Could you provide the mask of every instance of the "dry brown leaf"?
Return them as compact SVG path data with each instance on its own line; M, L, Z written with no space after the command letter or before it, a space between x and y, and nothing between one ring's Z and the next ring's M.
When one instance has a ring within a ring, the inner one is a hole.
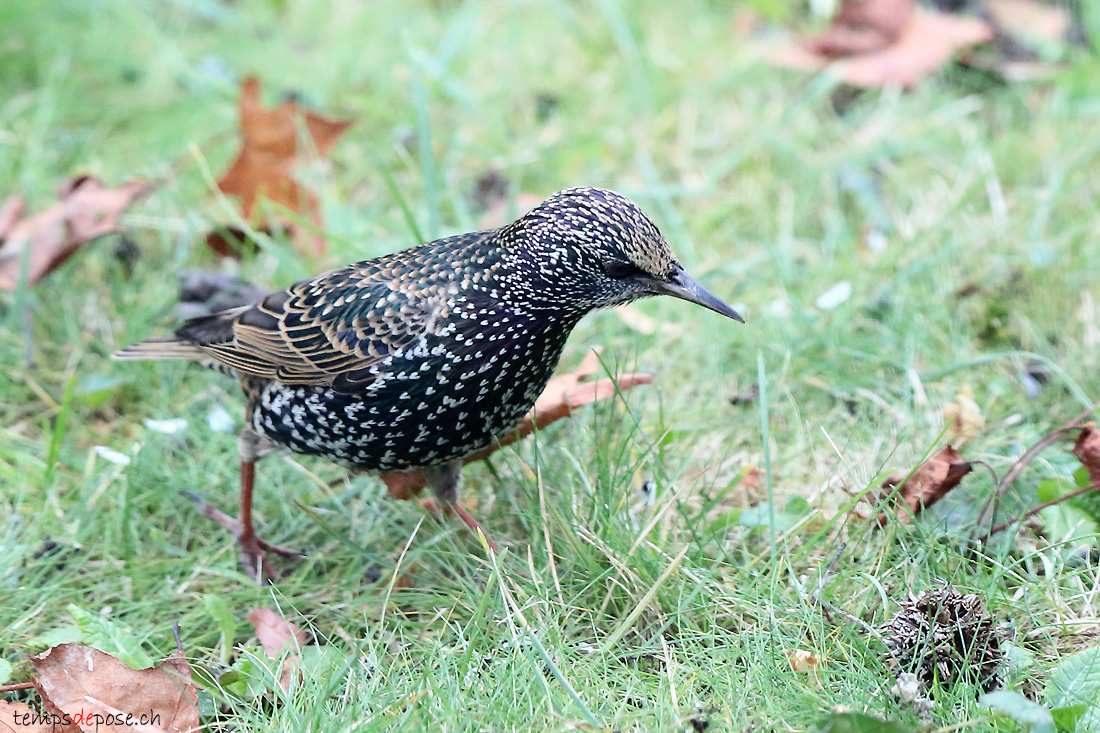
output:
M587 404L608 399L614 396L617 389L624 391L638 385L652 383L652 375L639 373L629 373L589 382L583 381L597 372L599 368L598 351L594 350L584 358L579 366L572 372L555 376L550 380L530 412L523 419L516 429L500 438L495 444L465 459L465 463L485 459L501 448L509 445L531 434L537 428L544 429L552 423L569 416L576 409ZM391 496L404 500L426 486L425 478L418 472L381 474Z
M245 617L253 626L265 654L275 662L285 650L289 652L281 667L279 683L284 690L289 690L293 679L298 670L300 659L299 649L309 642L308 634L296 625L288 621L272 610L264 608L252 608Z
M30 658L38 676L35 683L46 710L68 716L79 730L88 732L102 730L130 730L148 733L197 731L199 727L198 698L188 665L182 659L170 659L156 667L136 671L109 654L81 644L62 644ZM131 721L127 727L120 727L117 722L125 722L128 715Z
M899 475L892 476L883 483L884 493L900 498L905 504L897 507L896 514L899 520L908 523L925 509L931 506L942 498L959 484L963 477L972 471L972 464L966 461L952 446L948 445L933 454L897 489L898 485L904 477ZM886 524L886 516L880 514L879 524Z
M769 60L776 66L808 71L827 71L843 81L856 86L872 88L894 85L909 88L947 63L955 53L967 47L993 39L993 29L982 20L918 9L912 15L893 44L876 50L844 57L840 60L803 45L791 45L774 49L768 53Z
M273 660L277 660L285 648L294 651L308 643L309 638L306 632L294 624L281 617L278 613L266 608L252 608L245 617L253 626L264 653Z
M234 226L223 226L210 231L205 238L205 242L210 249L220 256L239 259L245 251L252 253L258 249L256 243L245 229ZM255 229L257 233L269 236L273 235L273 228L265 226Z
M25 209L25 202L23 198L18 196L11 196L5 200L2 206L0 206L0 240L6 239L9 231L15 224Z
M1081 431L1075 442L1073 453L1081 462L1086 469L1091 483L1100 482L1100 432L1096 428L1094 422L1089 422Z
M27 285L34 285L59 266L81 246L98 237L121 230L117 220L121 213L152 189L147 183L131 181L115 189L106 188L97 178L79 177L64 184L58 191L60 201L49 208L19 221L24 208L23 200L13 196L6 200L0 212L0 288L10 290L18 286L25 253L29 247Z
M35 711L25 704L20 702L10 702L0 699L0 733L79 733L79 729L73 726L64 724L63 717Z
M319 227L323 226L319 202L316 195L300 186L294 178L298 166L313 156L325 157L340 136L353 122L327 117L308 110L301 110L295 101L285 101L271 109L264 109L261 99L262 82L256 76L249 76L242 84L239 102L242 148L235 161L217 184L222 193L240 195L244 218L252 221L257 201L262 197L302 215ZM312 237L314 255L324 251L324 240L319 237ZM303 125L310 141L303 145L299 135L299 125Z
M956 402L946 405L943 409L944 418L949 423L946 435L953 444L961 445L978 434L985 424L980 408L974 400L972 391L968 385L964 385L956 397Z
M784 651L784 655L788 661L793 671L800 672L814 672L818 670L820 666L820 661L811 651L802 649L789 649Z
M986 0L986 6L993 21L1001 30L1013 36L1050 42L1058 42L1064 40L1071 26L1071 18L1068 9L1062 6L1042 4L1033 0Z
M828 29L823 33L806 41L805 47L816 54L832 58L868 53L882 49L895 44L913 15L915 5L913 0L843 0Z

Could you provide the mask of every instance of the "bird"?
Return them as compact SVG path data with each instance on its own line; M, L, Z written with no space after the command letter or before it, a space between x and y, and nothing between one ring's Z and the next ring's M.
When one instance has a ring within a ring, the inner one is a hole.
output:
M356 471L370 473L421 471L441 508L456 513L474 532L486 533L458 501L462 460L492 444L519 424L551 377L571 331L587 313L658 295L674 296L743 323L736 311L687 274L655 223L632 201L617 192L593 187L574 187L558 191L506 226L448 237L335 269L265 296L256 303L189 319L171 334L132 345L113 355L121 360L180 359L196 362L237 378L246 399L245 424L238 441L240 460L240 517L220 522L236 533L244 569L259 583L277 579L263 551L294 553L258 538L251 521L256 462L278 450L323 457Z

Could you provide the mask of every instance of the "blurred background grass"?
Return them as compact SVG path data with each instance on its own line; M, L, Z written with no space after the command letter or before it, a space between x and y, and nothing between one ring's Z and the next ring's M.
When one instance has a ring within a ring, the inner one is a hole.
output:
M249 606L277 602L350 660L339 673L319 674L276 709L232 703L207 719L242 730L472 729L559 729L592 716L612 729L667 730L707 717L719 729L807 725L836 704L912 720L885 692L893 682L883 649L856 628L824 619L805 594L846 541L824 597L874 625L910 592L943 578L980 594L1049 661L1077 643L1075 618L1096 629L1095 565L1073 566L1073 548L1096 526L1072 514L1059 537L997 544L976 564L965 559L965 528L992 481L980 471L919 524L877 530L847 514L856 496L893 470L909 471L942 437L943 409L969 388L986 424L963 450L1001 471L1038 437L1100 397L1097 187L1098 62L1085 51L1069 52L1066 71L1042 83L1004 84L989 74L952 65L911 92L865 92L838 114L833 81L768 68L736 21L748 9L771 21L763 36L820 25L800 2L395 2L65 1L0 5L0 189L43 209L65 177L91 173L114 185L136 175L162 184L124 218L140 254L131 268L117 256L118 236L97 241L33 290L0 302L0 501L13 519L0 533L0 656L18 661L44 632L68 622L67 601L117 618L160 654L174 649L169 625L179 619L188 655L215 670L227 640L217 632L202 596L220 595L241 619ZM410 588L384 583L423 516L415 504L388 500L380 483L313 460L273 458L261 464L256 511L266 539L309 551L277 591L251 588L237 569L233 545L177 494L192 489L227 509L236 501L236 438L208 429L207 418L220 407L239 421L241 402L233 382L181 364L112 364L112 350L171 327L181 269L238 267L214 259L201 238L228 215L211 182L235 155L238 82L250 72L263 77L269 104L291 94L307 107L356 119L323 168L314 172L332 242L322 258L301 257L284 242L239 264L240 275L272 290L308 274L417 243L399 205L408 204L424 237L474 230L481 214L472 194L487 171L500 171L516 193L543 196L569 185L609 186L634 198L656 219L689 270L748 318L743 328L666 298L635 306L658 327L644 334L609 312L586 319L569 343L564 367L598 344L610 368L652 371L655 383L582 413L466 472L466 496L510 551L497 572L463 531L424 519L401 562L416 568ZM1016 483L1005 510L1033 503L1041 479L1067 480L1077 464L1060 445ZM628 616L686 543L687 554L611 653L592 653ZM972 686L942 691L938 723L980 716ZM782 519L776 547L742 510L765 502L769 483ZM508 586L554 662L535 655L498 589ZM34 369L27 366L20 297L32 300ZM821 663L814 674L792 670L787 651L810 648ZM171 436L148 429L142 419L186 418L187 428ZM845 281L852 296L830 309L818 297ZM758 356L764 365L768 434L761 432ZM128 467L104 461L96 445L129 455ZM638 532L661 510L655 530L640 541ZM47 537L65 554L39 554Z

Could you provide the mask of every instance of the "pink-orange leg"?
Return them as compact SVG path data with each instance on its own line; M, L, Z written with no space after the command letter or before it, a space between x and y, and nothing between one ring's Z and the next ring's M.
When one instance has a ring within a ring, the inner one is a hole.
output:
M441 502L434 498L426 498L421 500L421 506L427 511L434 514L442 513L446 515L453 512L474 532L475 536L479 532L484 536L489 547L495 552L499 552L497 545L487 533L479 522L459 503L443 503L441 509Z
M303 556L298 551L271 543L257 536L252 523L252 502L255 474L255 461L242 460L240 471L240 518L234 518L222 512L213 505L189 491L181 492L198 503L201 515L214 521L237 537L241 552L241 561L248 575L258 582L268 584L279 580L279 576L272 568L263 551L271 552L286 558Z

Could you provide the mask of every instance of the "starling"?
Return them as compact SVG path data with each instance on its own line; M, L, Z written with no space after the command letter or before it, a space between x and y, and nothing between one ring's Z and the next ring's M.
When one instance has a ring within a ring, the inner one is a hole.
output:
M251 524L251 503L255 461L278 449L324 457L359 471L375 473L421 471L443 508L455 511L474 531L481 527L457 502L462 459L489 446L519 423L549 381L570 332L587 312L659 294L673 295L742 322L740 315L686 274L655 224L631 200L605 189L578 187L557 192L508 226L444 238L396 253L342 267L271 294L254 304L190 319L172 335L127 347L114 356L121 359L186 359L236 376L247 398L246 424L239 441L241 464L241 517L222 524L236 530L247 570L258 579L273 577L262 551L289 552L258 539Z

